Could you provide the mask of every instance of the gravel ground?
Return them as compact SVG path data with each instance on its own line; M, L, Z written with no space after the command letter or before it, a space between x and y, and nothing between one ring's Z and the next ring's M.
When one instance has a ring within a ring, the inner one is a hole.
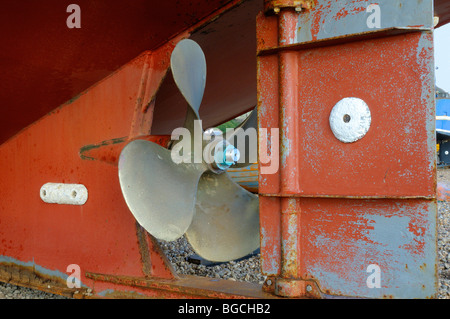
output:
M195 254L184 236L173 242L166 242L160 241L160 244L166 255L174 266L178 274L195 275L207 277L227 279L237 281L244 281L263 284L266 277L261 275L260 270L260 255L258 254L246 259L242 260L225 263L214 264L209 266L187 262L186 263L186 258Z
M439 261L438 265L439 281L438 299L450 299L450 203L438 201L438 257ZM450 183L450 168L444 168L442 169L438 168L437 177L438 182L446 182Z
M179 274L185 274L203 276L239 281L246 281L258 283L264 283L265 277L260 274L260 256L256 255L248 259L215 265L208 266L187 262L186 258L194 253L188 242L183 237L178 240L173 242L166 242L160 241L161 246L169 259ZM438 267L439 277L439 286L438 299L450 299L450 202L438 202L438 243L439 263ZM66 299L65 297L27 288L15 286L7 283L0 283L0 299ZM450 168L444 169L439 168L437 173L438 181L443 181L450 182Z

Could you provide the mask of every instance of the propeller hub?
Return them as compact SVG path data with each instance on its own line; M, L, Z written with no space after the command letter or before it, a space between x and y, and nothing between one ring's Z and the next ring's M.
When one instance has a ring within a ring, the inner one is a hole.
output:
M240 153L238 149L231 145L229 145L226 149L224 155L224 160L225 164L230 165L230 166L235 163L240 159Z
M228 145L223 152L223 156L222 163L223 164L227 165L228 167L239 161L240 156L241 154L237 148L236 148L232 145Z
M209 169L215 173L219 174L227 170L231 166L237 162L240 158L240 151L227 141L221 138L216 138L206 146L205 150L206 156L205 160L208 165Z
M214 166L222 171L228 170L228 168L239 160L240 156L239 150L235 148L235 147L225 140L223 140L216 144L214 151Z

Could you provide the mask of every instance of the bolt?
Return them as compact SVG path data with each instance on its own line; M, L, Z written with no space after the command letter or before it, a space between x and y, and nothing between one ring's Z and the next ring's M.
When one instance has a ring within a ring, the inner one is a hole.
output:
M297 6L296 8L295 6L295 11L298 12L298 13L302 11L302 7L301 6Z
M240 157L240 153L238 149L237 149L227 141L222 139L219 136L216 141L211 142L207 145L205 149L207 154L209 154L205 160L208 164L208 167L214 172L218 173L218 174L223 172L238 161ZM213 154L210 154L212 150Z
M280 12L280 8L278 7L276 7L273 9L275 14L278 14Z
M235 163L239 160L240 156L240 154L239 150L233 147L227 147L225 153L225 163L230 163L234 164Z
M312 290L312 286L311 285L307 285L306 287L306 291L309 292L313 291Z
M343 118L343 120L345 123L349 123L351 119L350 115L346 114L345 114Z

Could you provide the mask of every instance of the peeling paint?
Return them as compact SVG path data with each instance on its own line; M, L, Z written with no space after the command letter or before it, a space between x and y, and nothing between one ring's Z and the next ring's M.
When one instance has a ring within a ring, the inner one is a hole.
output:
M436 155L435 151L436 139L436 114L434 86L435 72L434 50L433 39L433 33L423 32L419 40L417 51L416 60L421 72L421 79L422 83L421 88L421 100L424 105L428 105L428 109L426 113L426 128L428 135L427 141L429 152L429 170L432 171L436 169Z
M369 1L343 1L317 0L314 9L302 11L297 20L297 41L314 41L306 44L284 46L285 42L276 44L268 40L258 54L258 102L261 109L259 123L261 127L281 126L281 169L277 175L260 178L261 253L263 270L280 279L287 273L291 278L314 279L324 293L335 296L387 298L432 298L437 292L436 243L436 214L434 161L430 161L434 155L432 100L433 81L432 46L428 32L431 28L432 1L383 0L378 2L383 15L381 28L407 28L393 33L370 29L367 23ZM339 101L348 96L357 96L370 105L372 124L363 139L345 145L335 138L329 124L329 116L332 108ZM292 224L284 215L281 203L289 198L297 203L298 219ZM367 283L369 265L378 265L381 271L381 288L370 288ZM295 245L298 258L295 271L290 268L294 254L289 254ZM288 54L297 54L297 65L287 58ZM274 33L279 31L267 17L267 25L272 25ZM294 233L298 236L298 242L291 240ZM277 249L281 249L281 258L277 258ZM343 35L355 35L350 40ZM318 43L313 40L331 40ZM332 37L342 37L332 42ZM298 70L298 74L293 74L292 69ZM295 98L291 91L297 92Z
M57 270L50 270L38 265L33 261L25 262L20 261L14 258L6 256L0 256L0 264L4 263L17 265L23 267L29 267L34 269L38 272L47 276L52 277L58 278L65 282L67 279L69 275L65 273L63 273Z
M373 29L368 27L367 20L370 15L366 10L368 6L372 4L372 1L363 0L351 1L318 0L314 8L307 13L299 16L299 28L297 34L297 43L307 42L313 40L320 40L342 36L382 30L392 28L431 30L433 26L432 15L433 17L433 0L381 0L377 1L381 11L381 29Z
M382 298L385 294L399 298L421 298L432 297L436 292L436 268L423 265L435 265L436 247L435 226L434 222L437 212L435 202L423 203L396 202L394 210L390 204L376 201L356 201L336 206L336 212L332 214L328 212L313 225L309 225L311 246L307 245L310 250L313 246L315 252L308 253L306 268L308 272L333 294L340 295ZM371 264L376 264L381 268L382 284L380 289L369 289L366 285L367 274L366 269ZM324 210L326 206L317 207L317 213ZM320 255L333 256L332 259L320 257ZM327 227L332 224L337 233Z

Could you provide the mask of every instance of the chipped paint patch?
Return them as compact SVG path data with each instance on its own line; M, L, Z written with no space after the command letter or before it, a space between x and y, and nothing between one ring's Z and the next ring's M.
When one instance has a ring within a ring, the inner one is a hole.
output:
M428 136L427 140L430 172L435 170L436 166L436 156L435 152L436 144L436 115L434 83L435 73L434 48L433 43L433 34L428 32L423 32L419 40L416 56L416 62L421 73L421 102L429 107L426 111L426 128Z
M343 36L377 31L392 28L431 30L433 26L433 1L429 0L379 0L376 4L380 7L381 23L380 28L370 28L367 21L371 13L365 11L373 2L365 0L348 1L318 0L314 8L305 14L301 14L298 19L297 43L308 42L314 40L320 40Z
M307 228L309 232L308 244L302 248L308 251L304 257L308 274L317 280L328 293L333 295L384 298L388 296L399 298L422 298L433 297L437 290L435 217L438 211L434 202L408 201L391 202L379 201L364 201L330 202L323 200L317 209L308 209L308 214L322 214L314 218L309 218ZM381 268L381 288L370 288L365 284L368 277L367 267L373 263Z
M59 278L65 282L67 279L69 275L65 273L63 273L57 270L50 270L38 265L33 261L25 262L20 261L14 258L6 256L0 256L0 264L3 263L12 264L17 265L23 267L29 267L34 269L38 272L47 276Z

